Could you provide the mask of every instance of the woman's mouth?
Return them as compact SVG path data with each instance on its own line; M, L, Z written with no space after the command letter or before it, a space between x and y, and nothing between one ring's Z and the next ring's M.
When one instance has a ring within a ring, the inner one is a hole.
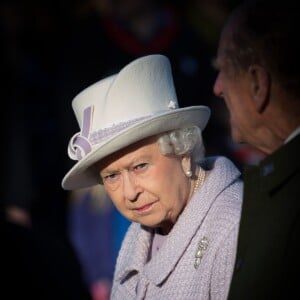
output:
M147 204L143 206L136 208L135 209L136 212L141 213L145 213L150 211L153 206L155 202L152 203L148 204Z

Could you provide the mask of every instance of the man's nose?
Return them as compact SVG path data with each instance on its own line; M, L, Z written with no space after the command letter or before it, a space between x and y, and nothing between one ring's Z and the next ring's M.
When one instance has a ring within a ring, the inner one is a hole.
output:
M213 87L213 94L214 92L215 96L223 98L222 97L223 93L222 89L221 84L220 74L218 74L215 80Z

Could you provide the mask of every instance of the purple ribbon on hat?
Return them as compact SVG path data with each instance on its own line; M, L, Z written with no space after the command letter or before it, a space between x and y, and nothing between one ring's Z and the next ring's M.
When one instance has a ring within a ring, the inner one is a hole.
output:
M150 117L148 116L144 116L127 121L120 122L109 127L92 132L90 132L91 128L92 119L93 113L93 106L90 106L84 109L83 116L83 122L81 131L75 134L70 140L68 147L68 153L70 158L74 160L80 160L92 151L92 146L104 141L142 120Z
M122 131L135 124L152 116L148 115L136 118L126 121L120 122L109 127L92 132L90 132L92 125L93 110L93 106L89 106L83 110L83 122L82 126L81 131L75 134L70 140L68 147L68 153L70 158L74 160L80 160L92 151L92 146L100 143L116 135ZM168 105L168 109L173 109L177 108L177 102L170 100Z
M92 146L89 140L90 131L92 118L93 110L93 106L88 106L90 107L85 108L83 114L83 122L81 131L75 134L71 139L69 143L68 150L69 155L71 159L78 160L80 160L87 154L92 150Z

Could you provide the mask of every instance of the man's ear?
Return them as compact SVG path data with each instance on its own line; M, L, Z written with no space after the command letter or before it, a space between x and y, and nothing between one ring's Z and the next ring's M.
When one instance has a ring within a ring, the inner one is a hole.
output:
M254 106L255 104L256 109L259 113L263 111L267 105L269 101L269 95L270 91L271 81L270 77L266 69L258 65L251 65L249 68L248 72L250 77L251 83L251 89L252 97L255 101Z

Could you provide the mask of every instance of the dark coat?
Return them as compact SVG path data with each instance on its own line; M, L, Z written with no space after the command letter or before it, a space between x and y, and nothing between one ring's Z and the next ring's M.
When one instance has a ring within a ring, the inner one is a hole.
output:
M247 168L244 174L244 200L240 228L236 266L231 285L229 300L262 299L299 299L300 261L300 249L299 245L300 233L300 134L298 136L262 161L259 166Z

